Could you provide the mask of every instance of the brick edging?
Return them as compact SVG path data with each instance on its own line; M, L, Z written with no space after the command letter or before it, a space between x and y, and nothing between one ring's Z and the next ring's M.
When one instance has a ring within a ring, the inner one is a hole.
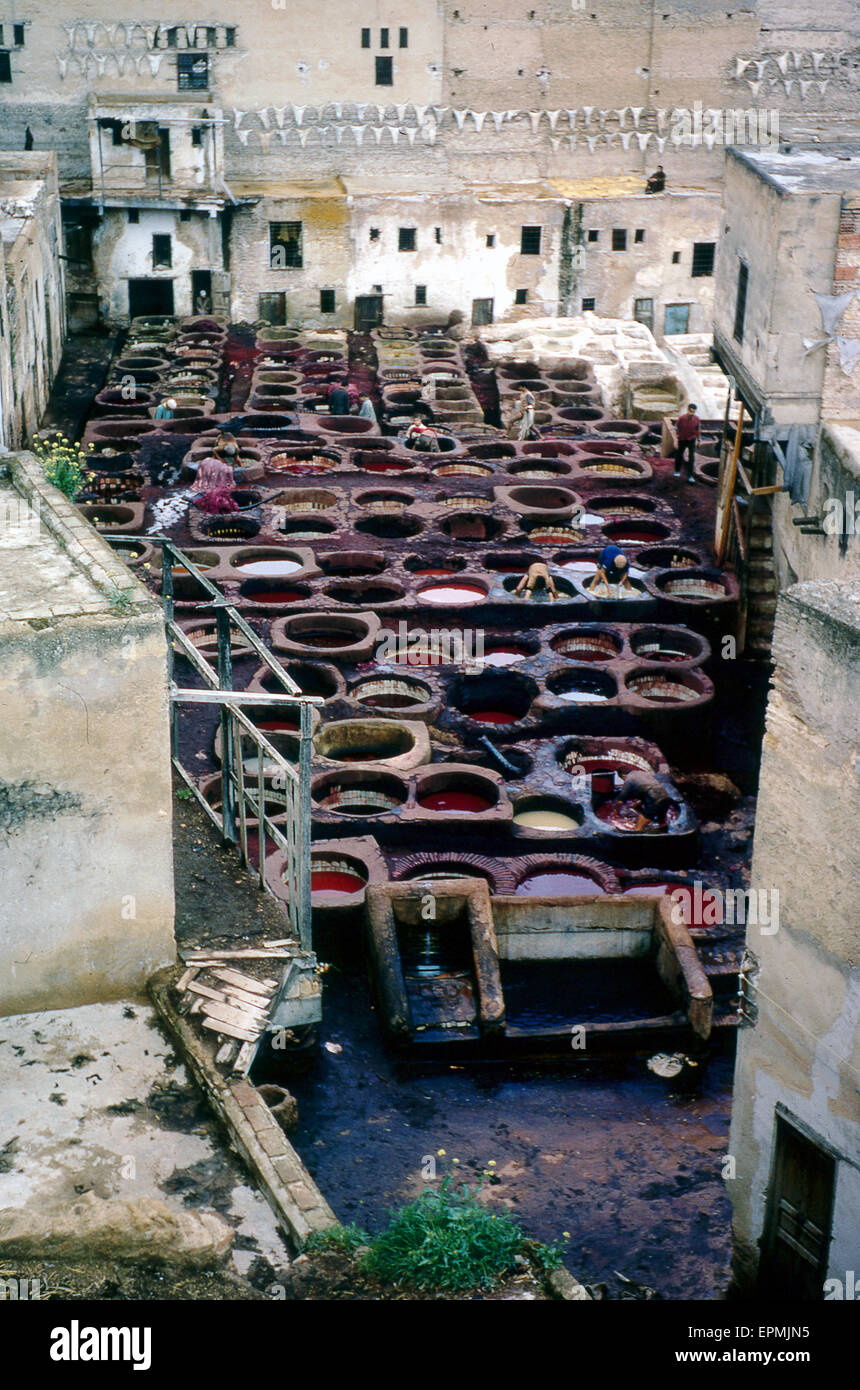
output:
M253 1174L284 1232L295 1246L301 1249L310 1233L337 1226L339 1222L282 1129L252 1083L245 1079L227 1081L215 1071L209 1054L190 1026L177 1012L170 997L171 988L182 967L169 967L154 974L148 982L148 989L154 1005L190 1072L228 1132L231 1146L243 1159Z

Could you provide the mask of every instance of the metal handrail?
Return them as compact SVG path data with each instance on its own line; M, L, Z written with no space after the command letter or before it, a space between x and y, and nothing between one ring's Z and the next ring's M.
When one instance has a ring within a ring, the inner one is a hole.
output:
M223 594L173 541L163 536L134 536L123 534L123 539L162 545L162 598L168 642L168 680L170 699L171 763L225 840L235 845L247 870L254 872L248 849L249 810L257 820L258 846L257 873L262 890L276 897L266 877L267 836L286 858L285 879L288 889L284 910L304 951L312 950L310 861L312 710L323 702L321 697L305 695ZM184 702L220 705L221 729L221 810L220 815L207 801L179 758L176 706ZM211 601L200 606L215 610L218 651L217 669L196 648L174 617L173 567L177 564L200 585ZM299 709L299 766L297 771L249 719L241 707L274 704ZM283 693L233 691L231 639L234 627L284 687ZM178 688L173 677L176 646L189 661L209 689ZM257 753L256 785L249 785L241 742L250 737ZM281 797L288 833L284 833L271 817L278 812ZM266 763L274 766L274 775L266 776Z

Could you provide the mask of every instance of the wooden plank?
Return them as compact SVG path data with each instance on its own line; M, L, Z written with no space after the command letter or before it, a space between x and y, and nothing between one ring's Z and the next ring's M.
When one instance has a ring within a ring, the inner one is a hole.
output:
M297 947L295 951L281 950L249 949L224 951L216 953L212 952L205 952L189 954L187 959L197 964L209 964L214 965L225 964L233 960L246 959L269 960L287 960L301 953L301 948Z
M260 1034L241 1029L229 1024L205 1018L201 1021L203 1027L220 1035L225 1035L245 1042L254 1043Z
M232 984L248 992L267 996L270 992L265 986L249 975L227 968L220 967L212 969L211 973L217 978L227 983Z
M233 1063L232 1071L243 1076L247 1075L254 1058L256 1052L256 1048L252 1043L246 1042L241 1046Z
M189 966L184 972L176 984L177 990L184 991L187 987L191 980L193 980L200 971L200 966Z
M229 1065L234 1062L237 1056L236 1045L234 1041L226 1041L218 1050L215 1057L215 1063L218 1065ZM242 1047L248 1047L248 1044L243 1044Z
M198 981L193 981L188 987L188 992L192 994L221 1002L225 1002L225 992L222 990L216 990Z
M209 1018L228 1023L240 1028L255 1029L259 1030L259 1020L250 1013L227 1004L212 1001L204 1003L203 1012Z
M253 1012L258 1012L263 1016L268 1017L271 1001L270 997L252 996L234 987L224 986L227 1002L246 1007Z

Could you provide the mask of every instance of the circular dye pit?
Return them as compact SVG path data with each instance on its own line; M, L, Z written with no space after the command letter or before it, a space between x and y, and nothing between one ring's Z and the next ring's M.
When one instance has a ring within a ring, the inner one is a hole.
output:
M704 691L678 680L671 680L657 673L652 673L629 677L627 681L627 688L639 698L658 705L673 705L693 702L699 699Z
M696 601L706 601L727 598L727 590L721 581L708 579L699 575L686 578L669 578L658 585L664 593L673 597Z
M639 831L640 810L638 806L630 802L622 802L616 799L609 799L596 806L594 810L596 817L615 830L626 833ZM671 806L666 813L665 822L649 821L646 826L642 827L643 831L653 831L662 828L667 828L677 820L678 814L677 807Z
M480 584L463 581L456 583L428 585L418 591L417 598L422 602L443 606L463 606L482 603L486 597L486 590Z
M605 535L614 543L620 546L627 545L650 544L665 537L668 533L668 528L657 523L639 523L633 521L614 523L605 527Z
M309 597L310 591L307 587L291 589L287 588L279 588L258 587L250 585L242 585L243 597L256 604L276 606L287 605L303 601Z
M493 643L485 646L483 655L480 659L484 665L501 668L513 665L528 658L531 654L525 647L512 643Z
M320 867L312 859L311 874L311 894L323 894L342 897L350 896L362 890L366 885L366 879L350 868Z
M463 460L441 465L436 467L432 470L434 475L438 477L461 476L473 476L484 477L492 475L493 470L489 467Z
M254 578L281 578L299 571L304 567L300 562L288 559L278 560L264 560L260 559L245 561L235 566L236 570L240 571L242 575Z
M460 814L476 814L490 809L495 804L492 800L475 792L452 788L445 790L434 791L418 797L418 805L427 810Z
M560 870L540 870L526 876L515 888L515 896L546 896L559 897L601 894L605 891L597 881L584 874L558 869Z
M602 663L612 660L619 654L622 648L622 640L610 632L569 631L561 633L551 641L551 648L560 654L579 661Z
M313 744L318 755L338 762L361 762L384 761L410 753L416 745L412 731L395 721L380 719L375 721L354 719L328 725L317 733Z
M352 697L362 704L374 709L395 710L405 710L421 706L430 701L432 694L430 688L420 682L394 678L369 678L360 681L352 688Z
M701 658L704 654L704 644L700 638L687 635L681 631L669 629L646 630L631 634L630 641L631 648L636 655L648 661L671 664L689 661L694 658Z
M617 692L615 682L609 675L586 670L581 672L574 671L550 677L547 682L547 690L557 698L569 703L578 705L603 703L614 698Z
M377 774L372 779L370 774L361 775L354 772L355 781L344 779L334 782L327 782L317 787L313 793L315 801L322 809L350 816L373 816L398 808L406 799L406 787L395 778L386 778Z

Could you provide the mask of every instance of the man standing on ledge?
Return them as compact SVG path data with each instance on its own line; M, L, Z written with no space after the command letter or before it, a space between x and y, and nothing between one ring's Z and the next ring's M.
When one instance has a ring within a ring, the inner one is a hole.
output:
M686 471L685 475L687 483L693 483L692 471L696 447L700 434L701 422L696 413L696 405L690 402L686 411L679 417L676 425L677 443L675 457L674 478L682 477L686 461Z

